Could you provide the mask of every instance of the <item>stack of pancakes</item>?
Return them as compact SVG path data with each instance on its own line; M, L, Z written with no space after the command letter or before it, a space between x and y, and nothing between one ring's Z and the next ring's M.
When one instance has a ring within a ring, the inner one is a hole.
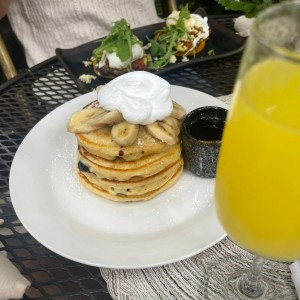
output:
M138 132L137 136L132 144L124 146L117 143L113 140L111 132L112 125L102 125L101 128L87 132L80 132L80 130L71 130L78 127L78 120L81 119L77 117L75 126L71 119L68 127L69 131L74 132L78 142L78 162L76 166L76 172L81 183L87 188L96 194L108 199L116 201L131 201L148 200L172 186L181 174L183 167L183 161L181 153L181 143L178 137L180 130L181 120L186 112L176 104L176 108L181 110L180 114L175 114L177 127L177 135L173 143L167 143L155 137L147 130L147 126L139 126ZM95 107L95 101L88 106L84 108L82 114L86 108Z

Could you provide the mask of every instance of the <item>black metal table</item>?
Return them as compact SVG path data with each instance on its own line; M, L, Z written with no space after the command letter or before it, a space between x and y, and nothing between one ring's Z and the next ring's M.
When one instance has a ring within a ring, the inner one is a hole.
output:
M26 293L23 299L54 299L58 300L69 299L112 299L107 291L106 284L99 273L99 269L71 261L50 251L33 238L24 228L18 219L11 203L9 189L9 176L10 168L15 152L26 135L37 122L56 107L80 95L74 83L68 74L62 67L55 57L54 57L29 70L0 86L0 219L4 219L5 223L0 228L0 250L6 250L10 259L31 282L32 286ZM172 84L192 88L216 96L230 94L232 90L240 60L240 53L226 58L208 61L167 73L161 76ZM233 26L233 16L216 16L217 20L230 28Z

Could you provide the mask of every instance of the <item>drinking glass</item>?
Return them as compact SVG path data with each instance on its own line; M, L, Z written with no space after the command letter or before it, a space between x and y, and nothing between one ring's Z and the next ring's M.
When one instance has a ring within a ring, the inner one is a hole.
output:
M239 70L234 90L232 103L227 116L218 163L215 193L216 209L219 220L231 239L244 249L256 255L254 262L248 273L238 280L238 292L242 300L245 295L249 298L260 298L267 299L267 282L259 280L262 266L265 258L277 261L292 261L300 258L300 67L300 1L287 1L272 6L258 15L253 23Z

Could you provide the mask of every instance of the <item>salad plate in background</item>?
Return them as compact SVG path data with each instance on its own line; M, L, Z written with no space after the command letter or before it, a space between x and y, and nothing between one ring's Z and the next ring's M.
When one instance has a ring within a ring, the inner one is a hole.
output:
M213 18L208 15L208 24L210 29L210 33L209 37L206 41L204 49L193 56L188 56L188 60L177 59L176 63L170 63L158 70L152 69L146 70L158 75L174 70L178 68L185 67L195 64L228 56L241 52L243 50L246 39L236 34L231 30L219 23ZM70 49L56 49L56 55L61 64L67 71L78 87L79 91L83 93L92 90L98 86L106 83L112 78L108 78L101 76L96 76L94 69L92 64L86 65L85 62L90 60L93 52L96 48L100 46L105 37ZM132 33L142 41L144 45L148 43L149 39L153 38L155 33L165 27L165 22L155 24L138 28L132 30ZM78 78L84 74L91 78L90 83L86 83ZM204 16L203 10L198 10L194 13Z

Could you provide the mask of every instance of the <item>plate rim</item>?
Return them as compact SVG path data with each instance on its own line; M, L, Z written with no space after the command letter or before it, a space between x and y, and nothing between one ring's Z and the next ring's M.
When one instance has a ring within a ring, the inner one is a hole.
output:
M102 263L88 262L86 259L74 258L74 256L70 255L59 249L57 249L47 242L37 234L35 230L27 226L28 223L23 218L22 212L19 211L18 202L15 198L14 188L13 183L13 177L16 171L17 166L15 158L19 155L20 151L22 151L22 144L26 142L26 138L30 135L32 131L36 130L41 125L39 125L45 118L49 118L49 115L55 115L55 110L71 101L80 101L80 99L88 94L92 94L92 92L79 96L61 105L55 109L39 121L30 131L23 140L18 149L13 160L9 180L9 186L11 197L11 201L14 208L17 216L22 224L31 235L38 241L47 248L56 253L71 260L88 265L99 267L110 268L132 269L137 268L142 268L155 267L175 262L190 257L207 249L214 245L227 236L224 230L219 236L219 237L200 249L185 254L180 256L175 259L173 258L159 262L146 263L140 264L130 264L126 265L122 264L115 265ZM172 85L172 89L183 89L187 91L189 90L200 94L204 94L216 100L218 105L227 108L227 105L216 98L212 96L197 90L180 86L176 86Z

